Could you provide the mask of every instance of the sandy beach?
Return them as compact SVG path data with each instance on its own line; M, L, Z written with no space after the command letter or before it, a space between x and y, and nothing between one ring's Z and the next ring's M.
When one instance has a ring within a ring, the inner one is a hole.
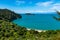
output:
M42 32L46 32L46 30L39 30L35 29L35 31ZM32 30L28 28L27 28L27 30Z

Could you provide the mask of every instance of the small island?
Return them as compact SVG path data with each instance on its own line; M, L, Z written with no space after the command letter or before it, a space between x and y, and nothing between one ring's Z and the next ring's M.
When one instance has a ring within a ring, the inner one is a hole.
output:
M28 13L24 13L27 15L34 15L36 14Z

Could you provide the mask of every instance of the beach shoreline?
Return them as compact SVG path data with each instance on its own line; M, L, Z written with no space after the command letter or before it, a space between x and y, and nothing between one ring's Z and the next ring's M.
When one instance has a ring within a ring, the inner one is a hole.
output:
M46 30L40 30L34 29L35 31L42 32L46 32ZM27 28L27 30L32 30L28 28Z

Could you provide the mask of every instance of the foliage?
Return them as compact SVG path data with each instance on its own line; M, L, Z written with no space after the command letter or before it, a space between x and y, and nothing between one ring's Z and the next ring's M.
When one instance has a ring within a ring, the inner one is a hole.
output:
M58 15L58 17L54 16L52 17L58 21L60 21L60 12L58 11L56 11Z
M2 20L0 20L0 40L60 40L60 30L48 30L45 32L41 31L43 32L38 32L34 30L28 30L25 28L21 26L19 26L13 23Z
M0 21L0 39L7 39L5 40L10 39L18 39L19 37L23 37L24 36L26 31L27 31L26 28L17 26L18 25L15 25L12 23L1 20Z
M8 21L12 21L18 18L21 18L22 16L18 14L17 14L14 12L10 10L6 9L0 9L0 19L7 20Z

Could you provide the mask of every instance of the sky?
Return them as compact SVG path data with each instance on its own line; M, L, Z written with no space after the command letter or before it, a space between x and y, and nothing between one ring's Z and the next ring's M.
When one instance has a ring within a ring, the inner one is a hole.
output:
M46 13L55 12L56 10L60 11L60 0L0 0L0 9L5 9L5 8L9 9L18 13Z

